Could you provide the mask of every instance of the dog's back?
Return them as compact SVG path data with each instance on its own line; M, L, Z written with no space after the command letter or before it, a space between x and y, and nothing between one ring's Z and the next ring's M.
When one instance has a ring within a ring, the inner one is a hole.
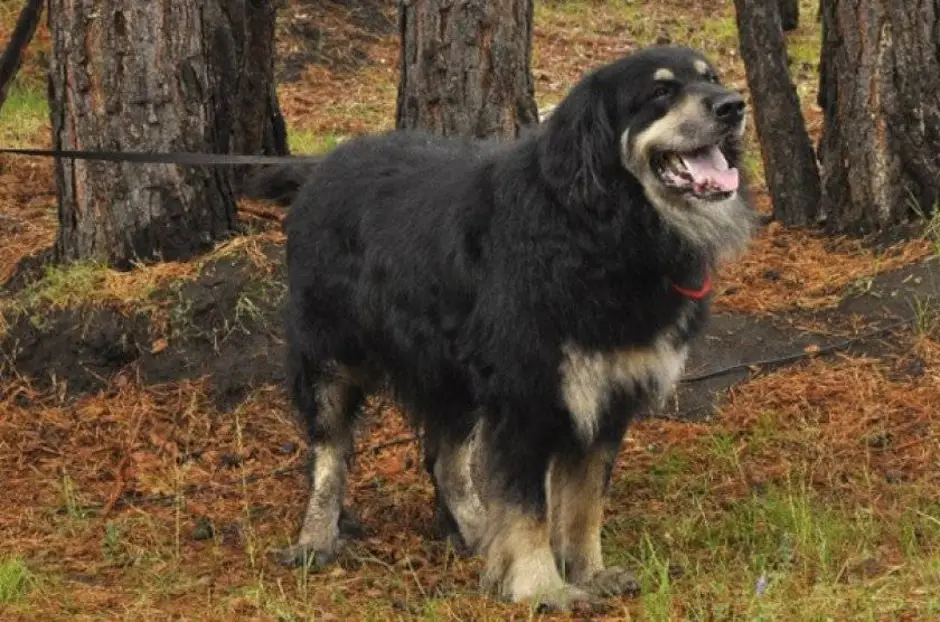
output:
M489 203L481 198L486 192L486 172L482 169L488 153L497 144L445 138L414 132L393 132L383 135L360 138L341 145L310 172L298 191L284 224L288 239L290 273L299 275L301 281L328 279L321 271L344 272L361 295L384 293L394 295L390 288L420 284L427 291L429 282L454 283L462 278L465 267L460 260L466 221L477 217ZM416 291L398 291L399 302L420 294ZM365 312L372 301L360 297L355 306ZM408 304L421 305L432 301L411 300ZM276 182L269 185L276 194Z
M290 289L288 310L289 348L297 344L324 360L337 359L353 365L370 358L400 391L399 397L414 410L426 410L428 403L454 399L470 400L468 381L454 357L454 332L474 305L479 250L473 246L472 232L488 227L488 154L504 145L438 137L415 132L392 132L383 135L364 137L343 144L312 169L299 187L285 222ZM278 180L293 175L293 170L279 177L273 174L267 187L278 194Z

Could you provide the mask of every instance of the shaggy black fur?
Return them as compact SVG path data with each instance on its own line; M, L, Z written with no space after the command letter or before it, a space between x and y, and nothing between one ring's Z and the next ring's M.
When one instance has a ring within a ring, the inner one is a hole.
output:
M631 417L656 387L656 378L615 389L607 399L594 439L579 437L560 390L564 347L570 343L587 352L610 352L645 347L666 333L678 348L699 332L707 315L708 300L691 300L672 286L700 287L722 241L701 245L687 239L649 199L640 180L625 169L620 141L624 131L641 132L670 109L650 77L661 66L694 80L690 63L701 55L683 48L653 48L597 70L576 86L540 130L510 143L477 143L407 132L360 138L341 145L314 169L281 169L262 179L251 194L284 200L296 196L286 221L290 297L287 319L291 392L315 446L328 441L352 419L322 421L323 401L315 389L339 367L386 378L409 413L425 428L430 470L441 438L460 442L481 419L486 485L496 499L538 517L546 512L545 473L552 456L582 456L591 442L617 447ZM343 407L349 417L369 386L363 381L348 388ZM728 149L729 164L737 166L738 150Z

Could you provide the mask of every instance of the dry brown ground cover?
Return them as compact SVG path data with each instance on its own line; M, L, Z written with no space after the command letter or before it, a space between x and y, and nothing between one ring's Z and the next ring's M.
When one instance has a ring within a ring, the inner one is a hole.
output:
M246 204L243 214L250 231L195 262L144 266L124 274L91 265L46 269L0 293L0 460L7 500L0 512L0 618L5 620L106 619L290 620L523 619L541 617L523 607L498 603L478 595L479 560L460 558L432 537L430 490L413 437L395 406L375 397L367 410L349 493L367 531L336 567L312 575L270 564L265 552L291 540L305 499L304 445L280 386L278 304L283 294L282 243L274 209ZM732 388L712 418L694 422L649 418L633 428L618 461L605 538L609 560L638 568L644 595L611 603L606 620L924 620L940 618L940 429L940 322L928 294L911 304L912 324L883 338L868 352L813 358L760 374ZM390 127L397 76L394 2L338 3L291 0L284 12L279 43L282 103L297 150L328 149L339 137ZM772 225L763 229L746 255L722 272L716 310L779 319L825 332L837 323L863 332L878 312L875 275L899 275L936 253L937 239L928 234L903 243L842 239ZM742 88L731 2L538 2L534 66L540 103L556 102L583 71L645 42L685 42L705 49ZM14 274L17 262L47 249L55 234L55 199L49 162L0 157L0 283ZM37 145L49 143L43 103L35 94L45 34L41 31L15 95L0 114L0 141ZM790 36L794 70L811 130L818 134L820 113L814 106L815 2L804 2L802 30ZM864 294L871 300L872 317L840 316L842 300ZM0 39L5 37L18 2L1 0ZM756 157L755 189L761 210L769 211Z

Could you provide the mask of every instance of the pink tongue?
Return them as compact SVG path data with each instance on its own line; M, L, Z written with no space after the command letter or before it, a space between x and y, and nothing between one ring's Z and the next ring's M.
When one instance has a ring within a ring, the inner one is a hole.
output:
M700 186L702 190L711 189L726 192L737 190L739 182L739 174L737 168L730 168L726 159L717 147L713 147L706 152L699 155L683 155L682 159L694 181L696 186Z

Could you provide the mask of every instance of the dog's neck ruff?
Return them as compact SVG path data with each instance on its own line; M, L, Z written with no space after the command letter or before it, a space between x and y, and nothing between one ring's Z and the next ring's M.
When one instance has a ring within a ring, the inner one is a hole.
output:
M670 285L673 290L685 297L695 301L700 301L705 299L713 290L710 275L706 268L702 284L699 288L686 288L679 285L674 281L670 280Z

